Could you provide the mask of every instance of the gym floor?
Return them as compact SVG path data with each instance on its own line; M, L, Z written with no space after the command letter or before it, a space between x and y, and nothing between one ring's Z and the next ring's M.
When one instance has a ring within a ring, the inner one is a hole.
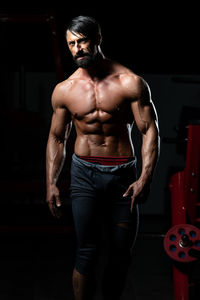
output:
M71 276L73 267L74 251L75 245L73 227L71 227L71 216L68 220L68 224L52 220L50 216L48 220L41 217L42 213L37 213L32 211L32 218L21 211L17 224L1 226L0 296L0 300L65 300L69 300L73 299L72 293ZM170 261L163 249L163 241L162 234L168 230L168 220L160 216L141 216L139 235L134 250L132 262L128 276L125 291L122 300L161 300L173 300L173 289L172 270ZM104 251L100 251L99 260L97 264L97 284L95 300L101 300L100 280L104 256ZM20 213L13 210L12 215ZM32 220L36 217L38 222Z

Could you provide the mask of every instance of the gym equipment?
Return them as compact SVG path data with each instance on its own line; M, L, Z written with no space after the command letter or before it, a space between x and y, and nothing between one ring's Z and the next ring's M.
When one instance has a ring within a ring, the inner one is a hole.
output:
M166 234L164 240L164 248L166 252L173 261L174 300L191 300L191 288L198 284L199 287L200 280L197 282L192 282L191 276L193 267L199 262L200 256L200 207L199 186L200 164L200 126L199 121L193 121L187 127L187 143L185 160L185 169L172 175L170 181L169 185L171 200L171 209L172 227Z
M167 233L164 240L164 247L167 254L174 260L185 263L194 261L200 258L200 230L195 226L188 224L178 224L180 225L173 226Z

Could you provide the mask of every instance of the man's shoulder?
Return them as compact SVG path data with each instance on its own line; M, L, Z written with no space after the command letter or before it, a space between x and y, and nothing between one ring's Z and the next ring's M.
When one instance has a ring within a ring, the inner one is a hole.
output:
M80 79L78 75L75 72L63 81L58 83L55 87L52 94L52 102L53 106L58 107L67 107L69 100L70 102L71 97L70 95L72 94L75 89L76 91L76 87L79 86Z
M117 63L115 66L116 74L118 74L118 77L120 81L120 83L128 97L138 98L139 97L143 94L145 93L149 93L149 88L147 82L145 81L143 77L135 73L130 69L124 66Z
M61 107L65 106L67 98L71 84L70 82L71 82L69 78L63 81L58 83L55 87L52 94L52 103L53 107Z
M120 80L123 87L133 91L138 91L138 92L142 90L147 88L147 84L144 79L140 76L136 74L131 71L127 70L129 71L120 74Z
M126 85L129 84L136 86L134 85L144 85L145 83L144 79L139 75L137 74L129 68L117 62L113 62L113 66L114 74L117 74L119 77L122 83Z
M72 75L70 76L66 79L63 81L59 83L55 86L54 91L53 93L57 95L57 94L62 95L68 94L70 90L74 87L74 84L75 86L77 82L77 78L74 76Z

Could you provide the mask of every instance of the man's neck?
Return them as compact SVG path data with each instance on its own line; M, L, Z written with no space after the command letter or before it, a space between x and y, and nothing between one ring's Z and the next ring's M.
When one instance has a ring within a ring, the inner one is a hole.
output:
M98 53L94 63L91 67L89 67L86 69L81 69L83 74L90 77L93 81L99 80L105 78L110 72L110 67L109 60L105 58L103 54L99 52Z

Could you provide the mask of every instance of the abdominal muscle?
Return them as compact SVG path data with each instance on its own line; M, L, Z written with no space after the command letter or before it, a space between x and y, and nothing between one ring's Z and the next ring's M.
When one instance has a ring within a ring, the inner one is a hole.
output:
M132 144L130 140L130 136L127 128L122 132L115 132L115 134L110 133L109 135L104 132L82 132L79 130L75 130L77 131L77 135L75 143L75 148L74 150L77 156L114 156L118 157L127 156L134 156L134 150Z

